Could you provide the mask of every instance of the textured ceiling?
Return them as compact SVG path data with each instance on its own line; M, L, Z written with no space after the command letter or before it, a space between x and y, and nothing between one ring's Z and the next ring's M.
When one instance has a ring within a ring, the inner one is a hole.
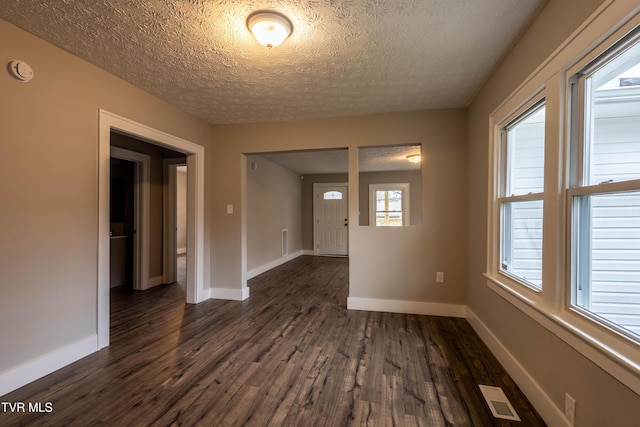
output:
M468 105L493 69L536 15L547 0L281 0L277 1L197 0L10 0L0 4L0 17L56 45L213 124L272 121L356 115L382 112L463 107ZM246 17L256 10L276 10L288 16L294 25L293 34L280 46L269 50L256 42L246 28Z
M261 156L277 164L295 172L301 175L322 174L348 173L348 153L347 149L339 149L337 150L313 150L265 153Z
M263 157L286 168L303 175L337 173L348 173L348 152L345 148L335 150L312 150L268 153L262 154ZM420 164L415 164L408 161L407 156L421 153L420 144L372 147L363 147L358 150L359 172L399 171L406 170L420 170Z

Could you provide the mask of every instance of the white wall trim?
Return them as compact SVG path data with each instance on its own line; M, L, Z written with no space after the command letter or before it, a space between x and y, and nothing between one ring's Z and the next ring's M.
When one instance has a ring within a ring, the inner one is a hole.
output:
M164 283L171 283L176 281L176 263L175 258L177 249L176 248L176 176L177 172L176 167L176 162L186 162L182 160L162 158L163 170L163 215L162 220L163 224L162 231L163 242L162 255L163 259L162 266Z
M243 301L249 298L250 292L248 287L244 287L240 289L228 288L210 288L209 293L209 298L214 299L218 299L238 301Z
M247 280L251 279L265 272L288 262L300 256L304 255L304 251L300 250L292 254L289 254L279 259L274 260L262 265L255 268L247 272Z
M51 373L88 355L97 351L97 335L94 334L72 344L58 349L34 359L7 371L0 373L0 397Z
M467 308L466 313L466 319L494 355L523 392L548 425L557 426L570 427L570 423L564 415L563 411L558 408L535 380L509 351L488 328L475 314L471 309Z
M487 275L487 286L513 306L553 334L636 393L640 394L640 379L637 375L640 366L632 355L637 351L635 343L625 342L615 342L608 332L600 330L588 321L571 314L572 312L568 310L558 313L552 312L549 308L529 299L491 277Z
M371 298L347 297L347 309L352 310L358 310L412 314L442 316L464 318L466 313L466 305L413 301L377 299Z
M178 248L176 254L179 255L186 254L187 250L187 248L185 247L181 248Z

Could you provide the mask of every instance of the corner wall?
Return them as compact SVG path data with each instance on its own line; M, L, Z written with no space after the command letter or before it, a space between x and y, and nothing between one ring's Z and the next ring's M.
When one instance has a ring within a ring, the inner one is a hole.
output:
M358 176L349 173L349 191L350 297L357 297L361 302L385 300L445 304L463 306L465 302L466 262L460 248L466 248L466 110L438 110L380 114L364 116L291 122L212 126L212 141L217 154L209 158L216 198L212 210L215 227L212 234L213 250L213 288L233 288L239 290L243 285L242 261L244 248L242 244L243 230L242 214L226 215L226 204L232 204L240 209L248 209L243 204L243 153L349 147L351 168L357 165L357 147L422 142L424 157L422 180L422 225L413 227L399 227L395 230L358 226ZM435 284L436 271L445 271L445 284Z
M258 155L247 155L247 267L248 271L263 270L263 266L276 265L290 258L282 255L282 230L286 229L288 236L288 254L294 254L302 251L302 225L301 221L302 208L301 204L302 188L300 175L282 167ZM255 164L255 170L250 166Z
M568 425L564 418L565 392L576 399L576 424L584 427L636 425L639 415L640 397L519 309L488 288L483 274L486 270L487 248L487 218L489 126L489 116L518 86L602 4L602 0L568 0L564 1L550 1L513 50L496 70L469 108L469 144L468 255L468 302L471 314L470 321L494 345L492 349L506 358L529 386L530 398L536 404L536 399L548 399L547 420L554 419L554 425Z
M34 69L34 79L28 83L17 82L6 71L0 72L0 91L5 102L0 103L3 139L0 145L0 192L4 200L0 204L0 269L2 276L0 306L0 342L4 343L0 360L0 373L3 379L17 367L38 360L41 367L55 369L47 358L53 355L58 363L68 363L96 349L95 338L97 331L98 159L99 108L206 147L210 146L210 125L76 57L37 38L0 19L0 51L6 61L16 58L26 61ZM209 241L205 236L205 257L209 259ZM209 265L205 269L205 282L209 280ZM205 216L210 201L205 199Z

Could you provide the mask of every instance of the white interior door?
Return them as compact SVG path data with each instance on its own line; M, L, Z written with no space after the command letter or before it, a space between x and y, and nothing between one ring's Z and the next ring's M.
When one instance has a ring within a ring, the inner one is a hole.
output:
M333 255L346 256L348 253L348 187L346 183L332 183L330 184L315 184L314 211L314 221L315 251L316 255Z

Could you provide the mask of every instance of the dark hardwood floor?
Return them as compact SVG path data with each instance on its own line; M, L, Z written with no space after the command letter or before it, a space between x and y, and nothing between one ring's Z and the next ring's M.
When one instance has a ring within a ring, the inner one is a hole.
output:
M464 319L345 310L348 290L348 258L324 258L304 256L250 280L251 297L243 302L212 300L196 305L185 305L183 287L173 284L138 293L119 288L112 291L111 316L111 346L1 398L5 402L51 402L52 413L0 413L0 426L34 425L113 426L181 425L188 426L500 426L541 426L545 424ZM483 399L477 384L501 386L523 422L511 422L494 418Z

